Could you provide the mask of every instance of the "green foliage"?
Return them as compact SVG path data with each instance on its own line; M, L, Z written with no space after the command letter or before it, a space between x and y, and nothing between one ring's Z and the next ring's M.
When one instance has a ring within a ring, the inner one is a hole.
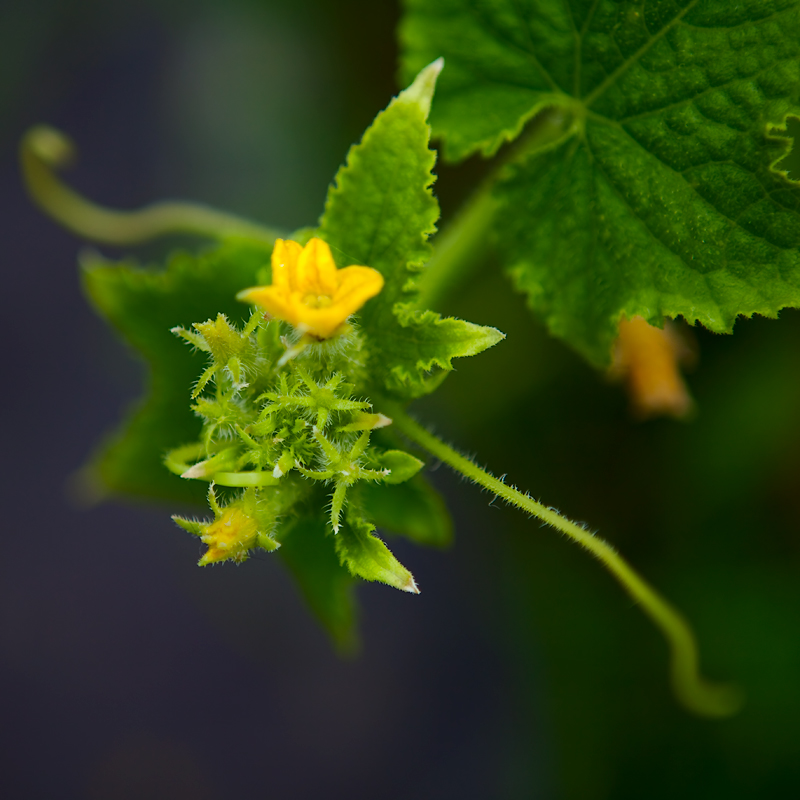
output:
M147 395L129 417L120 431L112 436L94 458L90 474L103 493L107 491L168 500L201 502L204 494L202 487L181 480L163 469L162 461L166 451L197 438L201 424L187 404L186 390L196 379L200 363L169 331L175 326L190 326L193 321L224 313L233 319L242 318L244 309L234 299L235 292L243 285L253 281L265 258L264 248L228 245L214 251L193 255L181 253L171 258L165 271L139 267L128 262L117 264L95 259L84 265L83 284L90 301L149 365Z
M198 257L176 256L164 273L96 263L86 270L85 286L94 304L151 363L151 394L126 430L98 461L100 477L112 490L196 500L198 486L211 482L207 497L214 517L207 521L175 516L176 523L209 546L199 564L246 560L252 550L280 551L312 608L342 649L352 648L354 613L350 575L385 583L408 592L419 592L412 576L376 535L371 515L379 523L422 544L445 546L451 539L451 524L441 501L418 473L424 465L397 437L381 433L393 421L382 409L387 397L408 398L431 391L452 368L452 358L478 353L503 338L499 331L415 309L415 280L431 253L426 239L434 230L439 208L430 191L433 160L426 117L440 65L432 65L380 115L351 152L330 192L320 232L342 262L364 264L382 273L384 290L361 310L357 324L342 324L326 339L254 310L247 320L234 299L242 289L267 278L268 249L229 245ZM208 359L204 370L186 346ZM313 232L305 228L295 239L305 243ZM219 503L213 486L228 487Z
M436 57L444 57L446 67L439 81L431 115L434 135L443 137L444 153L449 160L460 160L477 151L489 157L506 141L518 137L526 123L542 108L555 104L569 105L574 78L576 37L573 27L572 11L566 0L405 0L407 11L401 25L400 36L404 46L403 73L407 79ZM598 3L582 2L583 14L591 13L591 7Z
M794 184L773 166L786 151L787 140L775 136L789 115L800 114L800 5L794 0L755 1L733 5L725 0L704 0L660 3L548 0L465 2L461 0L408 0L409 13L403 29L408 70L434 53L447 61L432 117L435 132L444 137L446 153L456 160L476 151L491 155L504 140L518 137L526 122L544 108L564 119L558 134L545 143L533 135L498 181L497 237L503 257L514 281L552 330L598 366L607 364L620 317L639 315L659 326L664 316L680 316L719 332L730 332L738 315L776 316L780 308L800 304L800 197Z
M478 354L499 341L503 335L495 329L414 309L419 273L432 252L426 238L434 231L440 208L431 191L435 154L428 147L430 130L426 122L428 100L422 103L411 89L400 94L376 119L359 144L351 148L346 164L339 171L329 193L318 235L329 243L337 257L379 270L386 281L381 294L363 308L360 323L368 344L368 372L377 389L406 400L431 392L452 368L452 358Z
M373 534L375 528L355 511L350 509L345 523L336 539L336 549L342 562L347 566L351 573L366 580L382 582L406 592L417 594L419 590L411 574L393 555L382 541Z
M450 545L453 526L441 498L427 481L412 442L491 494L556 528L595 556L666 636L675 695L698 715L727 716L739 709L738 691L700 678L696 642L681 613L697 622L709 674L736 674L750 695L745 713L725 726L699 726L676 713L666 691L653 695L651 678L664 656L613 581L557 540L532 536L527 518L507 532L505 552L490 555L471 591L506 595L504 620L522 676L516 697L523 708L546 643L547 697L562 743L563 796L588 798L680 795L689 773L696 793L747 797L794 781L798 760L797 646L796 542L765 529L763 507L775 505L789 535L796 527L797 375L791 341L772 333L748 354L726 350L722 379L714 370L707 344L695 394L702 418L688 426L628 425L617 397L524 319L520 337L480 375L466 364L459 385L445 385L435 401L454 428L469 429L469 445L510 474L497 479L406 414L405 403L437 389L457 358L476 354L500 341L503 333L427 310L423 301L470 279L458 302L513 333L515 308L507 293L493 298L473 269L494 243L500 262L549 328L599 368L607 364L621 317L641 316L658 326L667 315L729 332L739 315L771 315L800 301L800 194L783 167L800 114L800 0L408 0L402 32L408 78L440 55L448 61L436 101L430 104L441 61L434 61L375 120L335 177L319 224L291 235L300 245L317 235L333 246L338 265L363 264L380 271L385 287L350 317L321 331L252 311L233 299L246 287L269 282L273 231L191 204L159 204L132 213L101 210L60 185L52 171L65 163L69 143L53 129L33 129L22 144L26 179L37 201L74 231L110 244L137 243L165 230L212 234L229 244L197 255L174 255L164 271L94 260L85 267L85 288L95 306L150 363L148 396L93 463L93 475L107 490L180 501L208 499L209 518L173 517L178 526L207 545L199 564L241 563L255 551L275 553L288 567L311 608L342 651L355 648L355 579L378 581L414 594L418 585L376 532L395 533L430 547ZM438 216L427 118L431 107L433 128L449 160L493 156L510 144L457 220L430 244ZM520 481L611 530L615 546L516 488ZM678 602L678 612L623 559L624 550ZM296 303L323 309L333 293L306 291ZM477 529L492 528L496 509L484 521L476 507ZM654 781L655 754L671 767ZM763 764L779 777L765 784Z

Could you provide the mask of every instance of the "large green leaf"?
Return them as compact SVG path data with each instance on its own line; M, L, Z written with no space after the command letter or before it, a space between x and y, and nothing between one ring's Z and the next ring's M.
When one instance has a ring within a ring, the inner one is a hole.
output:
M503 141L517 136L528 119L544 107L565 115L564 140L545 153L520 154L498 183L498 234L502 252L515 280L551 328L595 364L606 364L620 315L640 315L659 325L664 316L680 316L719 332L729 332L738 314L775 316L782 307L800 305L800 191L774 165L786 151L787 140L774 137L789 115L800 114L800 3L796 0L658 0L650 3L617 0L408 0L409 13L403 29L408 70L435 53L447 59L431 119L451 158L461 158L474 151L492 154Z
M169 472L163 465L163 457L168 450L198 439L201 421L192 413L189 402L191 389L204 365L201 355L192 355L184 342L169 331L175 325L190 328L193 322L214 317L221 312L238 321L247 317L247 308L235 300L235 293L254 282L256 274L270 254L262 248L227 245L217 250L196 256L181 253L171 259L166 270L143 269L128 264L94 263L84 269L83 278L85 291L94 306L147 362L149 371L146 395L118 433L111 436L95 457L90 471L102 490L168 500L203 502L206 488L201 482L184 480Z
M476 151L490 156L506 141L519 135L525 123L540 109L555 102L566 102L574 84L576 35L569 5L565 0L405 0L407 12L399 32L404 46L403 73L408 80L425 64L440 56L445 58L445 68L439 80L431 114L434 135L442 137L446 158L459 160ZM571 5L584 7L584 17L594 3L590 1Z
M369 343L370 374L378 386L406 399L430 392L446 372L452 369L452 358L476 354L502 339L500 331L451 318L444 319L432 312L420 313L412 307L417 294L416 279L432 251L426 239L434 231L440 208L431 191L435 153L428 147L430 132L426 119L430 94L420 102L416 84L393 100L365 133L361 142L350 150L346 165L340 169L328 195L319 235L331 245L339 265L358 264L369 266L383 273L385 288L360 311L360 324Z

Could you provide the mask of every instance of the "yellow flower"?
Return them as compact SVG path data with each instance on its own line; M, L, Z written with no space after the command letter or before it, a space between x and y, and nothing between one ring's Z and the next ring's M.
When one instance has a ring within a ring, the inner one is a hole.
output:
M384 284L383 276L377 271L367 266L353 266L337 269L329 247L325 241L313 237L304 247L294 241L277 239L272 254L272 285L249 288L238 293L238 299L261 306L272 316L288 322L302 332L311 334L320 339L330 338L348 317L362 307L365 302L380 292Z

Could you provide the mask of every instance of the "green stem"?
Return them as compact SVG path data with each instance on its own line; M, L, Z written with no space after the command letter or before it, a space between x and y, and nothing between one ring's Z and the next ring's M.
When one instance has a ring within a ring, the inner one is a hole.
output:
M730 716L738 711L744 701L738 687L709 683L699 675L698 653L694 635L683 617L641 577L616 551L612 546L577 524L494 477L433 435L398 408L392 408L390 412L395 426L406 436L459 473L500 497L508 503L534 516L557 529L598 558L663 633L670 647L670 677L674 693L680 702L689 710L700 715L714 717Z
M420 308L435 309L439 307L443 299L459 284L465 281L487 252L490 239L491 224L498 204L492 193L492 183L486 182L475 191L459 214L436 239L434 252L421 278L418 302Z
M270 248L279 234L262 226L198 204L179 202L159 202L134 211L115 211L106 209L89 201L65 185L55 174L56 170L69 164L75 158L75 147L65 135L51 127L37 126L27 131L22 140L20 148L21 167L27 189L34 202L44 211L68 229L84 238L105 244L122 245L139 244L167 234L190 234L218 238L240 238L262 243Z
M422 308L437 308L445 296L467 279L486 254L490 246L493 221L500 204L493 193L494 185L502 175L506 165L554 147L573 131L572 117L564 109L552 107L544 110L531 121L523 135L497 159L496 166L470 196L460 211L434 240L434 252L420 279L418 304Z

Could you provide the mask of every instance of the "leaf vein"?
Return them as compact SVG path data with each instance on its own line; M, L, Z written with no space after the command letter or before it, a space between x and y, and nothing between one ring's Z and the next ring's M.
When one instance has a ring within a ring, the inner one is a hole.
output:
M583 56L582 49L583 40L588 30L600 0L594 0L594 1L579 32L575 24L572 7L568 4L571 19L576 40L574 52L575 56L573 95L576 98L580 98L580 82Z
M627 70L641 59L648 50L678 24L685 15L700 1L692 0L689 4L670 21L666 24L645 43L629 58L624 61L593 90L585 100L585 106L589 106L596 100Z
M717 85L708 88L688 98L643 112L622 117L616 120L591 112L593 117L607 119L611 122L624 123L653 116L663 112L684 107L716 91L724 91L740 83L755 80L770 70L781 64L794 62L798 59L796 54L772 63L750 75L742 77L738 77ZM699 108L698 110L705 118L709 119Z
M480 24L484 26L501 41L527 56L553 91L563 93L550 74L536 57L530 35L529 23L521 14L514 1L509 0L517 16L525 29L529 44L529 48L522 47L506 35L488 15L481 13L475 4L475 0L471 0L470 6Z
M710 296L714 295L714 291L708 281L708 276L694 269L690 263L686 262L682 255L671 248L668 243L663 240L639 214L633 207L627 197L615 183L591 150L591 146L587 140L586 144L598 172L603 178L608 186L616 195L629 211L632 217L637 220L655 242L679 259L684 266L702 279L706 286ZM651 283L658 286L657 277L650 268ZM715 296L714 300L718 307L719 313L719 301ZM698 195L703 203L710 204ZM636 140L630 137L635 142Z

